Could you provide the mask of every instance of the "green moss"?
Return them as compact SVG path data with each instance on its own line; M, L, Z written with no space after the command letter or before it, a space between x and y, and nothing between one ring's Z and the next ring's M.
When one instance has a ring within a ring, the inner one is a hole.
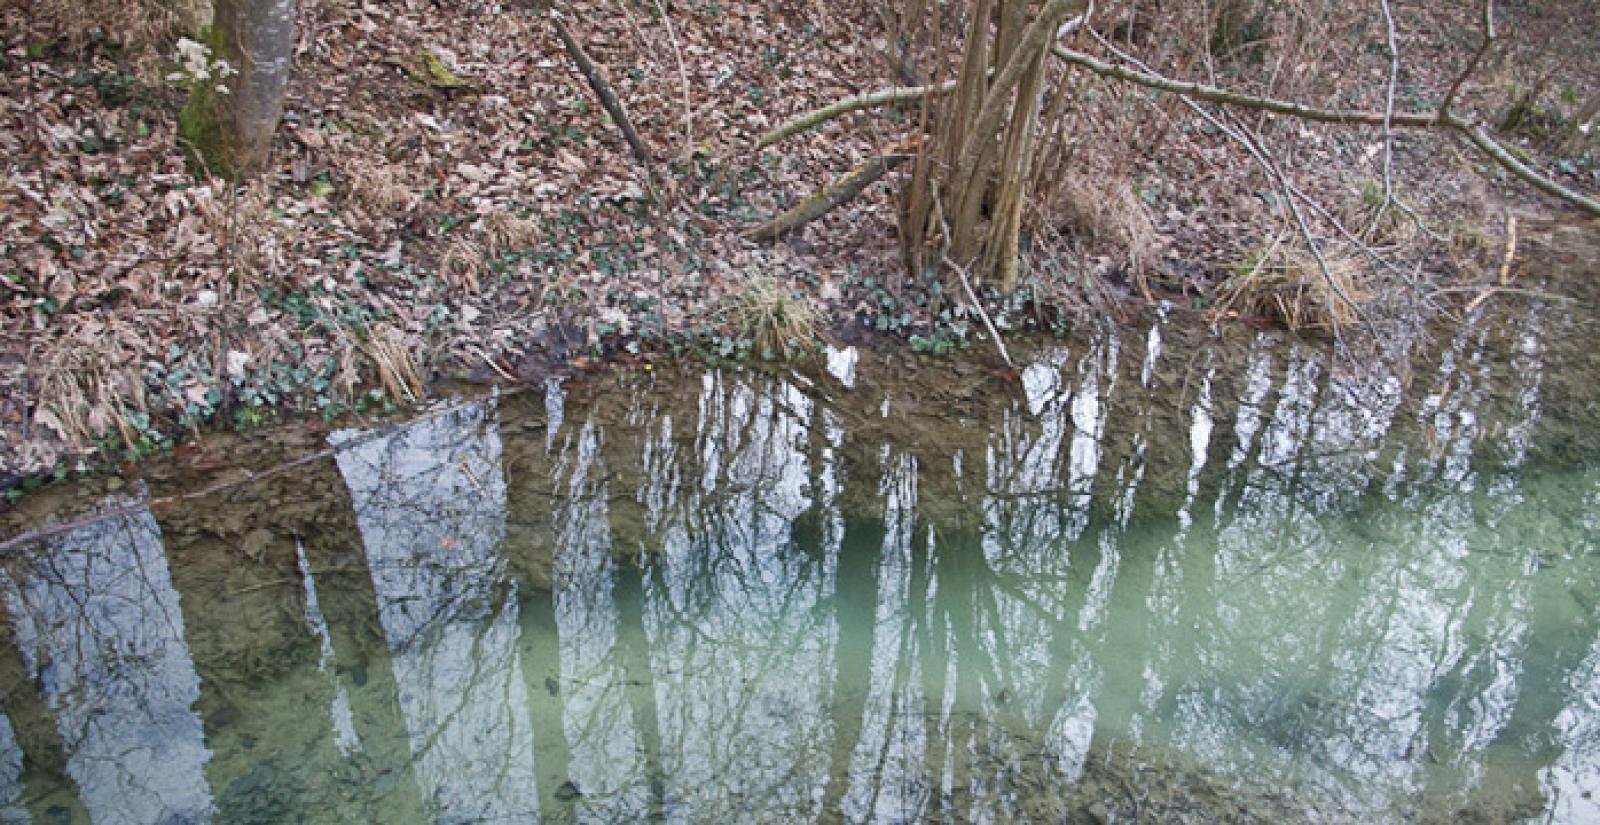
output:
M433 50L422 48L415 53L413 66L407 72L414 81L424 86L444 90L471 89L472 84L462 79L448 69Z
M178 118L178 137L193 172L200 176L211 174L231 178L235 170L231 151L224 137L221 112L222 96L216 91L217 79L213 77L194 81L189 97ZM215 26L207 31L203 40L214 56L220 53L223 43L221 33Z

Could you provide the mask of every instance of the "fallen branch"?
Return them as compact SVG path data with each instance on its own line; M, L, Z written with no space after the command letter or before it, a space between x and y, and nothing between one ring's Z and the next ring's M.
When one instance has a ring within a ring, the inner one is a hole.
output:
M797 116L762 135L751 148L750 152L757 152L785 139L813 129L845 114L859 110L917 102L930 95L941 96L953 92L958 81L952 80L944 83L916 87L894 88L853 96Z
M656 0L655 4L661 17L674 52L680 83L684 123L684 143L682 157L687 158L693 153L693 120L690 85L683 54L666 6L661 0Z
M1538 189L1592 215L1600 216L1600 201L1566 187L1523 164L1482 128L1448 111L1425 113L1394 113L1359 110L1322 109L1292 102L1246 94L1206 84L1175 80L1149 72L1139 71L1101 61L1089 55L1056 45L1052 50L1055 56L1070 64L1083 67L1098 75L1133 83L1145 87L1220 104L1271 112L1310 121L1343 124L1401 127L1417 129L1446 129L1457 132L1501 167Z
M1476 70L1485 55L1495 42L1496 36L1494 17L1493 0L1484 0L1481 7L1483 22L1483 40L1459 75L1454 79L1439 106L1440 111L1447 112L1465 82Z
M1473 312L1489 297L1497 291L1509 286L1518 242L1517 221L1515 215L1508 213L1507 218L1505 247L1497 281L1499 286L1488 286L1466 306L1465 313L1469 315Z
M1246 128L1229 123L1227 111L1215 115L1189 97L1180 96L1180 101L1192 111L1243 147L1265 173L1269 181L1280 187L1297 227L1316 261L1326 284L1335 297L1344 302L1376 338L1376 331L1360 306L1347 293L1334 276L1298 204L1302 201L1335 227L1338 231L1381 266L1390 265L1366 244L1351 234L1335 216L1299 189L1282 169L1269 158L1263 139L1257 134L1250 134ZM1147 68L1135 58L1117 51L1110 43L1094 33L1101 43L1119 57L1138 66L1148 74ZM1337 322L1332 315L1330 305L1330 319L1336 339L1341 337ZM1278 246L1279 238L1274 240L1273 251Z
M619 130L652 181L655 174L655 165L653 157L639 136L621 103L595 64L565 25L560 11L551 9L550 18L565 49Z
M911 141L902 141L838 179L826 188L804 199L800 203L746 234L747 239L758 241L775 240L795 231L829 211L849 201L896 166L913 157Z
M1396 27L1389 0L1380 0L1386 26L1386 39L1390 60L1386 90L1383 129L1383 197L1379 207L1373 212L1368 228L1362 235L1369 236L1377 228L1394 199L1392 167L1394 139L1392 124L1400 65Z
M1502 264L1499 271L1499 282L1502 287L1510 284L1512 272L1512 268L1518 243L1518 225L1516 216L1508 213L1506 231L1507 239Z
M1572 190L1526 166L1495 140L1480 126L1472 125L1451 114L1447 114L1443 123L1459 132L1470 142L1502 167L1536 188L1583 210L1591 215L1600 216L1600 201Z
M957 274L960 283L971 304L986 328L997 349L999 354L1007 367L1015 369L1015 365L1010 356L999 332L972 287L966 273L966 269L945 255L942 260Z

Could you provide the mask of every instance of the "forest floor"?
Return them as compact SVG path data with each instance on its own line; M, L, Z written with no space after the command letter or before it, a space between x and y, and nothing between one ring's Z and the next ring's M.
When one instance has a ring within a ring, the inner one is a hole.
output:
M102 460L125 461L213 427L249 429L286 416L378 410L418 400L443 381L530 381L607 362L627 368L685 355L754 362L777 356L754 321L765 300L827 337L881 332L933 353L987 345L973 311L945 298L945 284L903 277L891 178L778 243L753 243L743 234L908 133L916 111L861 111L756 154L747 150L761 133L794 115L849 95L895 85L881 17L869 3L685 0L669 3L569 2L567 21L624 103L655 158L654 181L630 153L542 14L524 3L339 0L302 3L295 73L271 171L238 189L193 177L174 132L185 89L169 58L117 46L69 10L98 0L0 4L0 491ZM999 329L1056 331L1089 316L1122 316L1154 301L1219 323L1292 324L1319 335L1313 281L1277 276L1263 298L1234 288L1248 276L1307 267L1282 199L1245 150L1167 96L1058 69L1051 77L1074 99L1054 187L1042 197L1021 291L983 297ZM1329 210L1316 231L1379 316L1397 302L1457 311L1502 272L1512 214L1561 215L1455 140L1432 134L1395 134L1389 189L1382 130L1313 126L1245 113L1234 125L1257 136L1294 183ZM1600 189L1598 153L1561 153L1552 138L1593 89L1596 27L1509 11L1496 63L1464 88L1460 108L1496 123L1508 91L1537 69L1542 94L1505 140L1547 173L1584 192ZM1390 65L1381 18L1364 9L1362 28L1293 35L1321 52L1267 58L1242 70L1165 56L1156 68L1316 103L1382 109ZM1395 87L1397 110L1424 110L1441 96L1478 42L1472 13L1394 3L1405 65ZM1159 38L1132 16L1104 21L1134 53ZM1523 54L1590 55L1534 66ZM1387 188L1420 220L1381 205ZM1359 238L1340 239L1337 221L1357 228Z

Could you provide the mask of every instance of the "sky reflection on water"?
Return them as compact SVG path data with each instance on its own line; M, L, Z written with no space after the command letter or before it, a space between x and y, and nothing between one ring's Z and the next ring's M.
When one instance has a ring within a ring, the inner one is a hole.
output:
M145 510L71 531L20 553L0 580L8 630L0 721L0 820L45 822L354 821L959 821L1191 815L1203 821L1452 821L1459 815L1569 823L1600 819L1600 477L1573 434L1571 410L1549 415L1549 385L1577 368L1532 315L1503 325L1468 325L1408 373L1358 367L1265 334L1219 344L1162 317L1144 331L1033 351L1017 382L931 370L891 377L866 354L831 354L824 370L770 377L722 370L656 379L615 376L459 405L395 430L335 431L336 457L175 512Z

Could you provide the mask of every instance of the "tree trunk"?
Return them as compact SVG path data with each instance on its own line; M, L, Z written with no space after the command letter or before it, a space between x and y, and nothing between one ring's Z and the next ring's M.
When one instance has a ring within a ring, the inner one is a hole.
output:
M978 264L971 271L978 281L988 280L1005 292L1015 287L1023 205L1027 197L1035 130L1044 90L1043 68L1057 31L1070 15L1086 6L1085 0L1046 0L1033 14L1034 0L977 0L968 24L957 84L932 143L925 151L938 160L919 166L919 176L926 170L927 181L916 180L906 201L902 242L933 248L935 254L925 255L923 250L907 250L907 261L953 259L960 267Z
M216 0L213 23L206 41L211 50L212 67L207 78L198 80L180 117L179 133L197 166L231 180L253 176L266 168L275 129L282 113L284 98L292 62L296 0Z

